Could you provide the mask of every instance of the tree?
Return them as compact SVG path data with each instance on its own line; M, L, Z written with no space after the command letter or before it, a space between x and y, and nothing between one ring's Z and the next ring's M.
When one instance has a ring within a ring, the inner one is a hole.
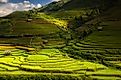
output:
M33 18L37 13L38 12L36 8L32 8L34 9L28 11L27 14L27 18Z
M62 4L64 4L64 0L61 0Z
M79 27L84 23L82 16L78 16L80 17L75 17L73 20L69 21L68 26L70 29L74 30Z

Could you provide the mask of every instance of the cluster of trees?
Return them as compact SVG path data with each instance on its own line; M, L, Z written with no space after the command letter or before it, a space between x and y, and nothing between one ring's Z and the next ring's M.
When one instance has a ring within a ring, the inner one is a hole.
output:
M34 8L35 9L29 10L26 14L27 18L34 18L38 12L38 9Z
M90 13L87 12L87 14L85 14L87 16L87 19L83 18L82 16L76 17L68 22L68 27L72 33L74 38L74 36L79 36L77 38L83 39L84 37L92 33L93 30L92 27L89 26L82 26L86 22L92 19L95 17L95 15L98 15L99 13L97 14L97 12L98 10L92 10ZM80 30L78 33L78 30ZM81 29L81 30L80 29ZM75 35L74 35L75 34Z
M74 18L69 21L68 22L68 28L74 31L76 31L74 30L80 27L80 26L84 24L84 23L93 19L98 15L100 14L100 10L97 8L93 9L90 9L90 11L86 10L88 11L85 10L85 15L75 16L75 18ZM86 16L86 18L84 17L82 16Z
M78 16L80 17L76 17L68 22L68 28L72 29L73 30L74 30L79 27L84 23L84 21L82 17L83 16Z

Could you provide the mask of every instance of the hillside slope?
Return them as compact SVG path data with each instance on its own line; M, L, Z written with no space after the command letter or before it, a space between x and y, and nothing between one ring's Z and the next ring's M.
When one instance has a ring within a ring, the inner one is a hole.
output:
M58 2L54 2L49 4L41 9L39 10L46 11L51 11L66 10L72 10L77 9L75 10L82 8L95 8L106 9L107 7L111 7L112 6L119 1L121 0L114 0L116 1L112 0L62 0Z
M57 80L72 80L121 80L121 35L120 37L121 31L121 19L120 12L121 14L120 5L111 7L108 11L106 11L102 14L84 23L72 33L65 32L58 27L68 24L65 22L79 16L83 16L86 12L90 12L91 10L83 6L87 6L93 8L95 7L93 6L98 6L98 0L96 2L92 2L96 0L73 0L67 3L65 3L59 10L61 11L53 12L38 12L38 13L32 20L28 21L25 15L19 15L22 13L15 13L10 16L6 17L6 19L2 19L3 21L0 27L0 43L2 43L0 47L0 74L1 72L0 78L2 79L6 78L11 79L18 79L22 77L22 79L37 79L35 78L40 79L46 80L50 79ZM88 29L93 28L92 34L84 36L84 38L77 38L77 35L72 34L78 32L78 35L81 35L83 32L82 27L86 28L86 29L88 33ZM28 46L29 44L32 50L33 51L29 51L26 46ZM22 44L25 46L17 46L17 43L18 44ZM16 44L16 45L7 45L9 44ZM3 23L5 21L9 22L7 23ZM86 8L83 11L82 8ZM103 1L107 1L109 0L105 0ZM100 28L101 26L101 29L97 29ZM91 5L94 4L96 5Z

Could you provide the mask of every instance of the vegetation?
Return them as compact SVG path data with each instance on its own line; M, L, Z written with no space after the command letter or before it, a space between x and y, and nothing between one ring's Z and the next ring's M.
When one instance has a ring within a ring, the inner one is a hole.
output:
M7 16L0 19L0 79L7 80L9 79L14 80L28 80L32 79L41 80L39 79L46 80L50 79L55 80L61 80L59 79L66 80L121 80L121 41L120 34L121 26L120 28L121 23L121 19L120 12L121 14L120 5L120 0L119 2L111 0L62 0L58 2L54 2L39 9L34 9L30 11L15 12Z

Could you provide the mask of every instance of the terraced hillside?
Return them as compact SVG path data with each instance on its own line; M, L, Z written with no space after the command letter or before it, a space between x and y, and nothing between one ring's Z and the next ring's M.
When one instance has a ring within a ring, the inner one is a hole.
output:
M85 60L77 60L69 57L62 52L57 49L43 49L40 51L36 53L32 51L30 52L24 51L26 50L17 49L17 47L15 46L1 46L0 56L0 69L1 75L7 75L11 76L9 74L13 75L17 75L16 76L21 74L28 75L35 75L37 74L39 78L39 75L44 75L48 76L46 79L51 78L54 76L56 76L52 78L54 78L59 75L64 76L66 76L65 79L67 78L68 80L70 79L69 75L70 76L74 79L78 79L80 80L85 78L89 79L99 77L102 75L105 77L107 74L110 78L115 79L121 79L120 73L121 72L117 70L113 70L101 64L89 62ZM108 74L104 73L106 72L110 73ZM115 72L115 74L112 74L112 72ZM50 75L52 76L50 78L49 74ZM10 50L10 54L8 54L9 52ZM2 78L4 78L3 76Z
M84 40L73 41L73 40L69 42L68 46L64 47L63 50L69 54L69 56L79 59L85 59L92 62L96 62L104 65L111 68L115 71L116 70L120 70L121 68L120 63L121 65L121 38L120 34L121 24L121 18L117 15L119 15L121 11L120 11L119 7L115 7L111 9L104 14L102 18L102 16L90 21L83 25L92 26L95 28L93 32L93 33L88 36L84 38ZM94 79L114 80L110 78L106 74L109 74L108 73L107 71L105 75L100 71L99 73L95 73L93 76ZM116 72L111 72L110 75L112 74L116 74ZM97 29L101 27L101 31L100 29ZM113 79L116 80L118 79ZM112 12L113 11L115 12ZM101 75L98 75L99 74Z
M58 34L56 34L62 31L54 24L53 24L50 22L44 19L41 18L37 18L31 19L29 22L29 18L25 18L26 15L25 14L18 16L20 17L15 16L17 17L15 19L13 15L17 15L21 14L23 13L16 12L14 13L9 16L5 18L0 20L0 43L3 44L13 44L17 45L16 44L24 45L28 46L26 45L31 45L31 43L36 45L38 45L36 44L41 45L42 41L46 41L45 40L48 42L56 41L60 41L61 40L62 43L64 41L62 40L58 38Z
M73 39L72 34L74 33L69 33L67 28L68 20L70 20L74 18L79 16L83 16L87 18L86 14L92 12L92 9L87 8L83 9L78 5L69 6L71 3L78 3L78 0L74 0L63 6L63 7L67 5L68 6L68 7L64 10L60 9L60 11L56 12L46 13L48 12L38 12L32 19L27 17L26 13L21 13L23 15L19 15L20 13L15 13L10 16L3 18L0 19L0 79L6 80L7 79L14 80L12 79L19 80L41 80L39 79L46 80L100 80L121 80L121 39L120 37L121 23L120 13L121 13L120 8L119 6L111 8L108 12L107 10L106 13L102 14L98 17L96 13L96 18L82 25L82 26L77 29L79 29L84 25L84 26L94 28L94 30L91 34L87 36L82 39L76 39L78 38ZM13 17L16 15L16 18Z

